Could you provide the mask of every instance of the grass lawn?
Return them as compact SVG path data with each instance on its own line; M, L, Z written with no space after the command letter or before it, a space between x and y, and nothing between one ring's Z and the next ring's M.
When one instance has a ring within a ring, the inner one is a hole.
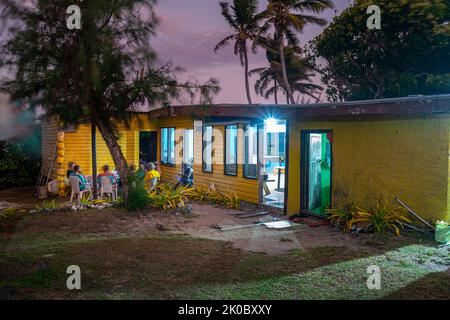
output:
M151 226L151 215L143 220L142 216L134 215L115 209L69 213L24 215L17 220L0 224L0 287L11 286L15 288L15 299L263 299L450 299L449 251L415 239L380 236L379 243L371 250L354 250L343 247L314 247L306 251L294 250L288 254L273 256L236 249L230 242L196 238L191 236L160 230ZM81 267L82 290L69 291L66 287L66 268L73 264ZM366 272L369 265L378 265L382 270L381 290L368 290L366 284L368 276ZM148 223L148 228L137 227Z

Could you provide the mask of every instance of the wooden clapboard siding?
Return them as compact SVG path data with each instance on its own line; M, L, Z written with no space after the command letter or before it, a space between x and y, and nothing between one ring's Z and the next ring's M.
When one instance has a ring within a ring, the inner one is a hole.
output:
M59 123L56 118L47 118L42 120L41 132L42 136L41 148L42 160L42 166L48 169L52 161L55 157L55 146L57 139L59 128ZM50 179L56 179L57 167L55 158L52 168L50 172ZM45 175L47 175L49 171L45 171Z
M139 162L139 131L126 131L126 152L125 156L127 160L129 165L135 165L137 169L138 168Z
M67 132L65 135L65 144L66 152L65 163L73 162L80 166L82 171L86 174L91 174L92 170L91 151L92 151L91 144L91 129L90 125L84 124L78 126L75 131L71 132Z
M202 172L202 122L198 121L195 128L193 119L189 117L171 117L160 120L152 120L141 114L134 118L129 128L119 125L119 143L129 164L139 164L139 131L154 131L158 132L157 147L157 159L161 164L161 128L168 127L175 127L175 166L160 166L163 181L170 182L177 182L178 174L182 172L182 164L183 144L182 139L185 129L194 129L194 183L195 187L207 189L212 183L218 192L234 192L243 200L253 203L258 203L258 181L244 178L243 175L244 137L242 124L238 126L238 171L237 176L227 176L224 172L224 126L213 126L213 133L214 139L213 146L213 173L206 173ZM66 154L65 163L72 161L81 166L82 170L85 174L92 174L91 128L90 124L82 124L77 127L75 131L65 133L65 140ZM99 173L103 165L107 164L114 168L114 164L109 151L100 133L97 130L97 168ZM57 121L43 125L43 154L49 154L54 143L51 141L56 141L58 129Z
M97 151L97 173L102 173L102 166L108 165L112 168L115 168L114 162L107 146L99 131L97 129L97 145L96 143ZM127 134L123 131L119 131L118 135L119 137L119 145L125 157L129 163L127 156Z
M161 133L160 129L162 128L175 127L175 166L168 166L162 165L160 166L162 174L162 180L168 182L174 183L178 181L179 176L178 174L182 172L183 150L183 143L182 138L184 134L184 130L193 129L193 120L189 118L170 118L162 120L158 123L160 128L158 134L158 160L161 164L161 154L160 145Z
M196 187L207 188L213 183L217 191L222 192L234 192L238 195L240 199L253 203L259 203L258 188L258 181L244 178L243 175L243 165L238 165L238 169L237 176L229 176L224 174L224 126L213 126L213 134L214 138L213 147L213 173L204 173L202 170L202 127L199 125L194 128L194 181ZM238 162L243 163L244 141L243 128L239 124L238 137Z
M78 126L76 130L65 134L66 156L65 158L66 162L73 162L80 166L82 171L86 174L92 174L92 153L91 132L91 128L90 124L84 124ZM113 170L115 166L108 148L98 129L97 130L96 134L97 138L96 148L97 152L97 173L101 173L103 165L108 164ZM128 132L123 131L119 131L119 144L127 160L129 155L127 147L127 139L129 136ZM134 150L131 154L131 158L134 158L135 153Z

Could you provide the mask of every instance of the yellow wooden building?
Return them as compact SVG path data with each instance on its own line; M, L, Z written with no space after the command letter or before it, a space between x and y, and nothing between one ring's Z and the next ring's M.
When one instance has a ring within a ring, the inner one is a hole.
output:
M213 187L220 192L235 192L242 200L279 209L290 215L300 213L323 214L326 207L343 205L352 202L367 208L375 205L381 196L391 199L398 197L420 215L432 221L450 219L450 95L440 95L352 102L305 105L249 105L175 106L156 109L146 113L135 113L130 130L119 124L120 145L129 165L137 165L141 162L158 162L164 181L176 182L185 164L194 168L194 185L203 188ZM79 164L85 174L92 174L91 124L85 123L73 128L62 128L56 119L44 119L42 125L42 142L43 164L48 166L55 153L55 146L59 146L64 159L59 168L61 173L69 161ZM97 131L96 151L98 172L104 164L114 165L105 143ZM54 165L50 175L54 179L59 173Z

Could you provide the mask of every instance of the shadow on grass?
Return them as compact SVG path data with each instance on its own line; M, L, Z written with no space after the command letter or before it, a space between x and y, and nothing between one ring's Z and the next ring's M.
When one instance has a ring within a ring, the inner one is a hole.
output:
M357 297L366 280L365 267L380 255L387 255L383 262L393 266L401 273L404 267L406 276L411 273L406 257L416 254L414 250L398 256L390 254L420 240L412 238L399 238L383 235L364 235L354 240L362 242L367 249L355 251L345 247L317 247L304 251L296 250L287 255L275 256L246 252L233 248L229 242L200 239L149 229L137 231L131 228L142 222L137 218L112 210L102 210L71 214L36 215L25 217L15 228L15 234L0 234L1 241L0 250L0 286L11 285L17 287L17 298L45 299L110 298L126 299L131 298L195 298L197 288L218 286L233 289L235 284L256 286L254 292L248 290L249 298L277 297L276 292L286 293L285 298L302 298L302 292L296 291L295 283L304 284L312 298L317 291L329 289L332 293L320 296L325 298L342 297ZM66 268L70 265L80 265L82 276L82 291L69 291L66 287ZM341 295L335 282L345 283L355 281L359 284L346 295ZM428 258L427 247L421 246L420 255ZM216 297L235 297L219 290ZM288 277L305 273L306 277L297 279ZM207 297L210 289L201 292ZM380 298L375 295L366 297Z
M306 252L295 251L289 255L273 257L255 253L247 253L233 248L227 242L200 239L164 233L160 236L156 235L110 239L83 239L79 241L61 243L52 247L44 246L18 252L0 255L0 273L5 276L1 285L13 285L18 287L17 298L75 299L80 298L153 298L160 299L195 298L196 287L212 287L226 285L243 285L260 282L264 285L254 292L254 298L274 297L280 286L276 279L301 273L312 274L307 282L310 292L334 287L333 282L357 281L359 286L364 285L366 280L365 269L370 262L360 262L372 255L368 252L355 252L345 248L331 247L314 248ZM82 274L82 290L74 293L65 288L66 267L73 264L80 266ZM217 296L209 295L208 290L204 291L205 297L226 298L238 298L216 290ZM295 286L288 285L284 288L282 283L280 292L296 291ZM300 298L301 291L285 295L285 298ZM400 261L393 259L392 263L399 268L408 267L402 265ZM358 297L358 287L347 296ZM46 271L36 269L36 265L46 265ZM328 276L324 287L325 278L323 272ZM334 298L331 294L323 298ZM289 277L285 283L292 283Z
M409 284L391 293L382 298L388 300L417 300L430 299L437 300L450 300L450 274L447 270L447 272L437 272L428 274L420 279Z

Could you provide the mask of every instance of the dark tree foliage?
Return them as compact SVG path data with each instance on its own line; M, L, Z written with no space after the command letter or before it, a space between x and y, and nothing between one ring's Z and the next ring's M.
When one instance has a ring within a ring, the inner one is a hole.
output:
M22 187L35 185L40 169L40 152L38 151L40 146L40 127L36 126L35 133L27 138L20 138L4 140L0 140L0 190L13 187Z
M157 67L155 54L151 47L151 39L158 21L153 9L154 0L98 0L92 1L70 0L36 0L32 2L3 0L4 8L1 19L7 25L3 27L8 38L1 51L3 68L10 66L15 74L12 81L2 81L1 86L12 94L12 98L27 102L33 106L42 106L47 116L58 116L65 124L77 124L81 120L92 121L98 128L110 151L116 167L125 182L130 173L125 159L118 143L117 128L117 119L128 125L131 111L147 105L152 107L171 103L174 99L199 97L200 103L209 104L213 95L219 91L217 81L213 79L202 85L191 81L179 81L177 75L181 70L168 63ZM75 4L81 8L81 30L67 28L67 7ZM128 198L128 189L124 187L124 200Z
M311 82L315 74L314 64L302 55L301 49L295 50L288 47L284 49L288 80L291 86L293 93L297 93L303 100L307 97L317 100L319 95L323 88ZM255 84L255 91L259 94L267 99L273 96L277 105L279 101L278 92L282 93L286 98L287 103L289 104L288 94L284 84L281 68L279 54L276 49L266 50L266 55L269 65L268 67L257 68L250 71L250 76L257 75L258 77ZM299 101L294 102L299 103Z
M263 31L273 29L274 33L272 37L277 43L279 62L283 80L284 87L287 93L288 99L293 105L295 102L293 94L293 89L288 79L287 68L284 49L286 48L285 41L291 48L298 48L299 44L298 33L303 31L305 26L309 24L325 25L327 21L317 15L327 9L333 8L335 4L330 0L268 0L268 4L264 11L257 15L257 19L263 21L262 27ZM265 37L264 33L262 36Z
M401 1L381 0L357 0L355 4L338 16L312 44L312 53L318 64L322 66L322 81L328 88L327 93L330 99L335 101L396 97L419 94L441 94L450 92L450 0L405 0ZM367 9L372 3L381 7L381 30L368 30L367 25Z
M253 41L256 35L261 31L256 18L259 2L258 0L233 0L232 4L225 2L220 2L222 16L233 30L234 33L227 36L217 44L214 50L216 52L220 49L231 44L232 42L234 49L234 54L238 56L242 67L244 67L245 85L248 103L252 105L248 72L249 67L248 54L248 44ZM255 53L256 47L253 47L253 53Z

